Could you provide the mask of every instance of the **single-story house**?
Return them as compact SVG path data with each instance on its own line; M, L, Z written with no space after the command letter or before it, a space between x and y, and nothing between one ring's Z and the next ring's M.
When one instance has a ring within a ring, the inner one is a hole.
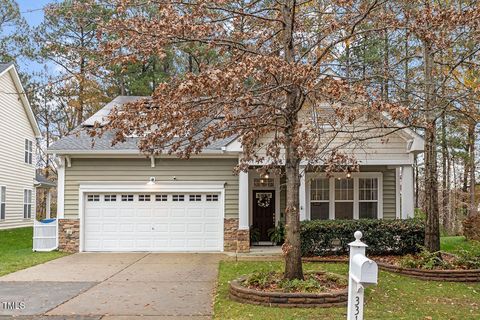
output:
M246 251L250 249L249 229L255 228L261 241L268 241L268 231L282 219L285 206L285 178L272 173L259 175L253 162L249 171L235 175L232 170L238 163L242 148L238 140L234 137L214 142L199 155L186 160L167 155L147 157L137 149L138 137L130 137L124 142L111 146L113 132L107 132L93 143L86 130L98 122L102 123L111 109L140 98L119 96L81 125L76 132L59 140L48 149L58 157L58 194L59 240L61 249L75 251ZM412 130L403 129L388 134L388 139L380 138L371 139L356 154L360 167L359 172L329 176L301 168L300 205L301 220L320 219L357 219L361 218L402 219L413 216L414 191L413 162L415 154L423 151L423 139Z

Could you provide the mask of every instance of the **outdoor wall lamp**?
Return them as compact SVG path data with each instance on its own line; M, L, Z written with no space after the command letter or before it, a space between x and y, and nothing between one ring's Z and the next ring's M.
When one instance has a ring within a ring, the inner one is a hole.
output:
M147 185L155 185L155 181L156 181L155 177L150 177L148 183L147 181Z

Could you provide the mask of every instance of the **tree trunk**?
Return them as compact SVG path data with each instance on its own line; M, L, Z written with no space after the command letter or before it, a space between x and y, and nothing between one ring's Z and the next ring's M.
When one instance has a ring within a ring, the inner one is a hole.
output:
M285 227L286 231L286 239L283 248L285 255L285 272L284 277L287 279L303 279L303 271L301 257L300 221L299 210L299 198L300 176L299 167L300 161L297 157L295 148L292 144L291 138L293 134L293 128L290 128L291 131L287 130L286 135L286 162L285 166L286 174L286 223Z
M432 49L429 43L425 41L424 46L424 65L425 87L425 110L426 114L425 145L425 209L427 217L425 231L425 247L431 252L435 252L440 250L440 241L438 197L437 162L436 139L436 123L434 94L433 57Z
M475 134L475 126L476 124L472 121L470 121L468 130L469 150L469 157L468 155L469 163L469 175L470 181L469 196L469 205L468 216L471 217L477 213L476 203L475 198L475 187L476 183L475 178L475 143L476 139Z
M297 147L293 141L298 120L298 112L301 106L300 92L299 88L293 85L288 88L286 95L286 110L288 110L286 118L285 139L285 162L287 194L286 213L286 237L285 242L282 248L285 256L285 279L303 279L303 271L301 257L300 228L299 205L299 199L300 175L299 168L300 162ZM285 52L284 55L286 62L291 63L295 62L295 57L293 39L293 33L295 22L295 11L296 1L289 0L284 3L282 11L282 15L284 24L283 29L283 44Z
M442 203L443 223L443 227L445 231L450 232L450 225L449 194L448 166L448 160L449 156L448 151L446 137L446 116L444 111L442 117L442 125L441 129L442 141L441 140L442 146Z

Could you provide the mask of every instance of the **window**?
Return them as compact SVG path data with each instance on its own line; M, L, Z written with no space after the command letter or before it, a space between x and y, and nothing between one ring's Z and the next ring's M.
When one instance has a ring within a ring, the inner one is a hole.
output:
M202 199L201 200L202 196L200 195L189 195L189 201L201 201Z
M172 200L177 202L180 201L184 201L184 195L173 195L172 198Z
M104 197L104 201L107 202L115 202L116 200L116 195L105 195Z
M354 199L354 180L350 178L335 178L335 219L353 219Z
M25 163L30 164L32 164L33 152L33 143L31 140L27 139L25 139L25 148L24 159Z
M161 201L163 202L168 200L168 196L165 194L159 194L155 195L155 201Z
M121 197L121 201L126 202L128 202L126 201L130 202L134 201L134 196L130 194L131 195L122 195Z
M325 220L329 219L330 199L330 189L329 185L330 183L328 178L322 178L318 179L311 180L310 191L311 200L310 205L310 212L312 220L316 219Z
M32 190L26 189L24 189L24 209L23 211L24 219L31 219L32 213Z
M138 196L139 198L138 200L141 202L150 201L150 197L151 198L149 194L143 195L142 194Z
M100 196L98 195L88 195L87 197L87 201L90 202L96 202L100 201Z
M328 178L324 176L312 179L309 184L309 198L310 202L307 208L311 220L319 219L324 220L331 218L334 219L363 219L368 218L373 219L382 218L382 173L376 172L363 172L352 174L352 177L348 178L343 174L338 174L333 177Z
M5 220L6 210L6 186L0 186L0 220Z
M374 219L378 217L378 178L359 178L359 218L370 218Z
M254 181L254 187L274 187L274 179L270 178L255 178Z
M206 201L218 201L218 195L214 194L215 195L206 195Z

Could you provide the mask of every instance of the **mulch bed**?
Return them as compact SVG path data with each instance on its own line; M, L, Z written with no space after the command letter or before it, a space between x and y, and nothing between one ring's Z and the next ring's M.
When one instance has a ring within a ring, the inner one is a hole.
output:
M348 299L348 294L346 282L342 283L330 279L325 272L316 272L314 273L305 273L305 279L315 279L322 287L321 292L299 292L295 290L288 292L284 292L284 289L279 286L278 282L274 281L270 284L260 287L253 285L247 285L244 281L248 278L245 276L230 282L229 294L231 299L238 302L269 306L282 307L326 307L345 306Z
M369 256L369 258L376 262L379 268L383 270L400 274L423 280L458 282L480 282L480 269L472 269L468 270L464 269L425 269L407 268L400 266L400 260L403 256ZM320 257L307 257L303 258L303 261L308 262L313 262L336 263L341 262L348 263L348 256L324 256ZM449 262L453 260L456 256L449 254L442 253L442 258Z

